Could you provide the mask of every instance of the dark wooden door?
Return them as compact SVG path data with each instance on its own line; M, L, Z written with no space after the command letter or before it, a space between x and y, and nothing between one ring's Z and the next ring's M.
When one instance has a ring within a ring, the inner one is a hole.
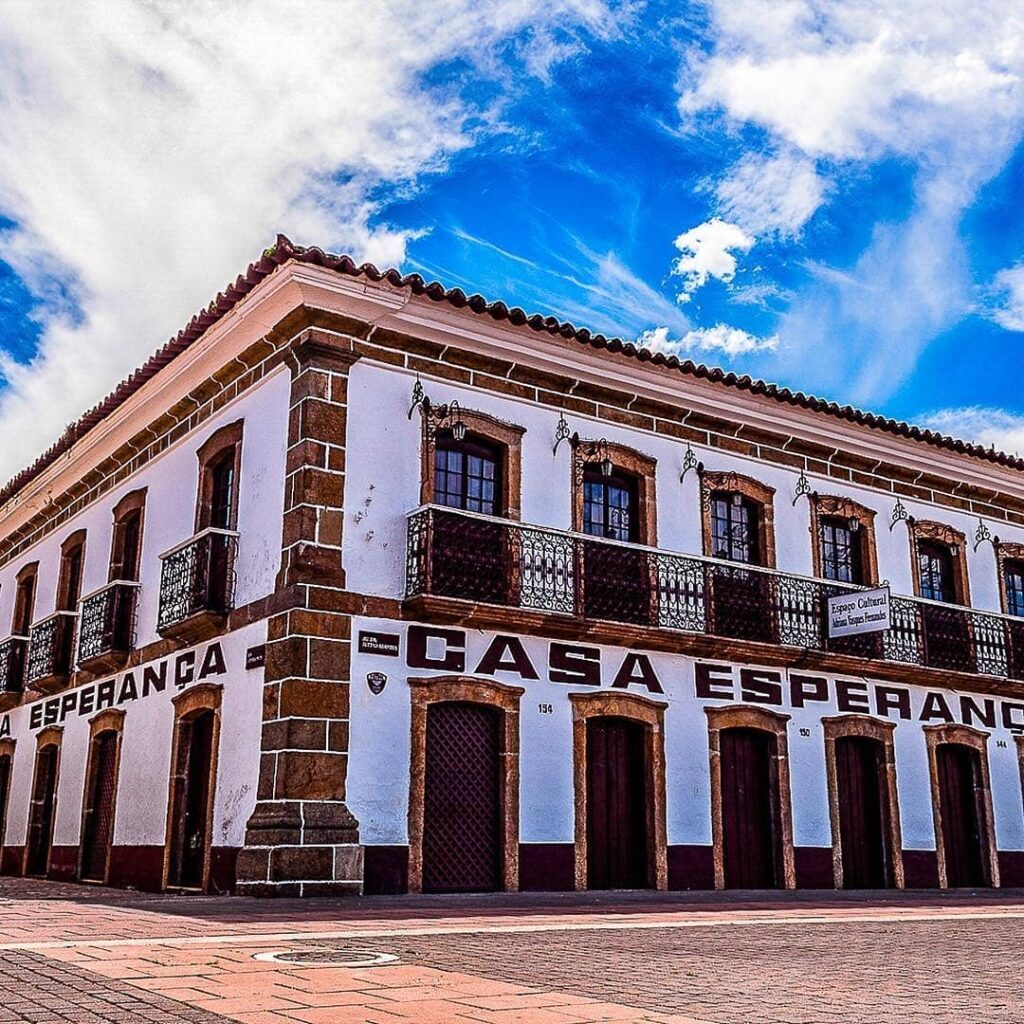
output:
M86 803L83 824L81 877L85 880L105 882L113 833L114 809L116 786L116 762L118 734L112 730L100 734L94 739L92 768L86 792Z
M502 814L500 780L500 712L494 708L471 703L455 702L430 704L427 711L422 883L424 892L461 892L494 891L502 886Z
M28 828L26 874L44 876L48 869L56 804L56 791L58 756L58 747L54 744L42 748L37 755L35 778L30 809Z
M886 837L889 825L888 793L884 770L884 746L876 740L858 737L841 737L835 743L836 775L844 888L853 889L885 888L891 884L891 875Z
M5 842L7 810L9 801L9 796L11 765L11 755L0 755L0 851L2 851Z
M960 744L940 744L936 749L939 789L939 801L942 823L942 840L946 863L947 883L949 887L977 887L990 885L987 854L987 837L980 805L980 765L978 751Z
M724 876L726 888L752 889L773 888L779 886L779 818L776 768L774 764L775 738L769 733L751 729L727 729L720 732L720 756L721 772Z
M587 851L588 887L592 889L619 889L647 887L651 884L647 827L648 796L646 783L645 728L641 723L615 717L598 717L587 720Z
M179 735L172 816L172 842L168 885L185 888L199 888L203 887L206 853L209 842L209 804L213 747L214 712L207 711L181 723Z

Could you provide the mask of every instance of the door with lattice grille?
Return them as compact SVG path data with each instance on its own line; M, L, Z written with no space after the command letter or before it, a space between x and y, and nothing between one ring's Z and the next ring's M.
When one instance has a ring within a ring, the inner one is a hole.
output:
M500 713L497 709L470 703L431 703L427 711L423 838L423 891L428 892L459 892L494 891L500 888L502 864L501 827L502 810L499 773Z
M114 805L116 786L116 759L118 739L118 732L108 731L99 734L93 741L93 752L92 769L86 790L86 803L83 826L81 877L86 881L105 882L113 831Z
M48 870L55 812L57 773L59 751L57 746L52 744L43 747L37 754L34 786L31 803L28 828L26 874L38 876L45 875Z

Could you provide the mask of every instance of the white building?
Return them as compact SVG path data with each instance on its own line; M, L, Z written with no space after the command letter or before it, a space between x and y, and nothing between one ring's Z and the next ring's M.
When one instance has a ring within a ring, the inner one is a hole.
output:
M658 355L563 324L280 241L233 286L0 494L0 871L150 888L230 890L261 894L512 889L1024 885L1024 461L764 384ZM853 635L830 637L829 597L845 598Z

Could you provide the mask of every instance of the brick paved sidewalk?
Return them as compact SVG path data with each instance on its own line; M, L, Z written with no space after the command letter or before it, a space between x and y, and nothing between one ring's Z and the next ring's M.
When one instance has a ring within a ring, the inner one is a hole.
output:
M152 896L4 878L0 886L0 985L16 1002L0 1001L0 1021L231 1020L251 1024L403 1024L411 1021L489 1024L584 1024L614 1020L676 1024L877 1023L924 1024L1024 1024L1018 965L1024 922L1024 893L601 894L261 902L244 899ZM342 961L368 952L396 958L379 966L344 966Z

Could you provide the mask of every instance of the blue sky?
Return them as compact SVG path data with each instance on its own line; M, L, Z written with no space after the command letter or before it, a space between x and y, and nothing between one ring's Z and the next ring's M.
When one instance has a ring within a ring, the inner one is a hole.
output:
M261 0L175 4L96 0L75 6L14 0L0 10L0 418L0 471L11 472L174 332L281 229L297 242L345 251L673 352L1024 453L1024 214L1024 23L1007 4L909 0L728 0L681 4L579 0L362 4L345 0L303 0L287 8Z

